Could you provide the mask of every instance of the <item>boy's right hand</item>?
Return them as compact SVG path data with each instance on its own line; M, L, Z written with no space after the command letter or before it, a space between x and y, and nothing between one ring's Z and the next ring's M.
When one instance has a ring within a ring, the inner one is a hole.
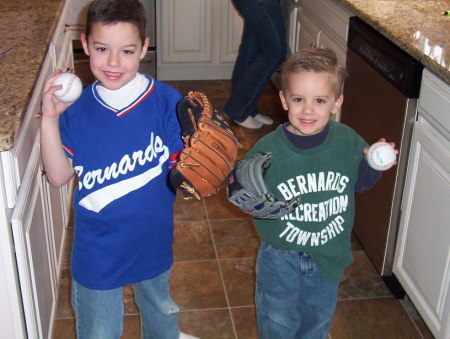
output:
M58 90L62 88L62 85L52 86L53 82L60 76L62 70L57 70L51 74L47 79L44 86L42 101L42 117L57 117L69 107L73 102L67 103L63 102L57 99L54 94Z

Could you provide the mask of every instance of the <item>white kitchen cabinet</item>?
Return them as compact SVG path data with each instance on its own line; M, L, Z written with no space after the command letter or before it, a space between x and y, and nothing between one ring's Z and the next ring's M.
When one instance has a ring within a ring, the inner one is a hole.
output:
M40 158L40 152L38 135L29 159L28 166L12 217L12 224L17 261L27 330L29 339L51 337L52 320L55 314L57 295L55 264L53 253L55 252L52 230L53 226L50 221L49 210L45 178Z
M26 105L23 114L23 120L15 137L13 147L7 151L0 152L0 246L0 309L1 337L15 339L50 339L52 330L58 292L58 285L66 226L69 218L69 206L72 183L62 188L53 187L47 182L41 162L39 146L39 121L36 116L41 110L42 91L47 78L56 67L63 70L73 65L71 34L68 28L71 1L65 1L64 6L52 37L30 100Z
M433 334L440 339L450 339L450 190L450 86L425 69L423 78L418 108L418 118L415 123L408 165L401 217L393 271Z
M190 80L213 79L230 79L241 39L243 24L242 19L233 7L229 0L167 0L165 1L157 1L156 7L157 19L157 72L159 80Z
M293 53L299 49L297 45L299 40L298 38L298 34L300 26L298 21L299 5L299 0L281 0L281 5L286 25L286 32L289 54Z
M336 54L339 62L345 66L347 45L346 47L349 18L353 14L334 1L326 0L300 0L300 4L301 8L298 19L300 26L299 40L298 44L299 48L306 48L312 45L329 48L333 50Z

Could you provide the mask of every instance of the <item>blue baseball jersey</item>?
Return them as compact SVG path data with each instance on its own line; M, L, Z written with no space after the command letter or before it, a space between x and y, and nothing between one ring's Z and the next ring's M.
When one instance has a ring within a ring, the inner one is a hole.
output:
M179 122L176 113L176 106L182 95L172 87L149 78L149 85L135 101L121 110L116 110L101 99L97 91L98 81L84 89L81 97L60 116L60 129L62 142L78 177L78 183L74 193L75 227L72 260L72 275L75 280L88 288L102 290L115 288L155 277L169 269L172 264L173 222L173 206L176 191L170 186L169 178L170 168L175 156L183 147Z

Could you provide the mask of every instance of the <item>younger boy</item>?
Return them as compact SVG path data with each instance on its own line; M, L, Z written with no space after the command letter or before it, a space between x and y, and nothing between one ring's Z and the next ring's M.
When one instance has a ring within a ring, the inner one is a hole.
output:
M142 4L137 0L95 0L88 9L86 33L81 36L84 51L90 58L90 67L97 81L87 87L77 101L71 105L60 102L53 95L61 86L52 87L53 82L59 75L59 71L52 74L46 82L43 95L41 132L42 136L42 155L49 181L57 186L65 185L75 173L79 180L74 195L75 229L72 259L72 304L76 314L77 338L104 339L120 338L123 326L122 286L133 283L137 303L140 309L143 338L167 339L194 338L180 333L177 321L179 309L169 295L169 280L172 263L174 189L168 185L170 168L183 146L179 124L176 114L176 105L182 96L175 89L138 72L139 63L146 53L149 39L145 37L145 14Z
M258 254L256 269L256 304L259 336L263 339L284 338L318 339L327 337L336 307L339 282L343 279L343 270L352 262L351 243L351 232L354 216L354 192L370 188L380 178L380 173L370 168L364 157L368 145L354 130L330 119L331 115L337 113L343 102L342 88L346 72L337 62L335 54L328 49L312 48L291 55L282 66L282 88L280 96L283 107L288 111L289 122L279 126L275 131L260 139L250 151L247 159L259 151L274 153L264 177L267 189L281 200L291 200L300 195L300 204L294 211L280 219L271 220L254 218L254 223L262 241Z

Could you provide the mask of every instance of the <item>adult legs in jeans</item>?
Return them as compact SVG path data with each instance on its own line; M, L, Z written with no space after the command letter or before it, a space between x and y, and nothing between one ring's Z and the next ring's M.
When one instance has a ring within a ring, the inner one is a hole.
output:
M119 339L123 331L123 323L124 309L122 300L123 296L123 287L109 290L91 290L79 284L73 279L72 288L72 303L76 317L77 339ZM179 308L172 300L169 294L168 280L170 276L170 270L156 277L133 285L135 289L135 293L141 316L142 338L147 339L179 339L179 329L177 320Z
M336 306L339 283L330 281L322 277L308 254L291 251L281 251L263 241L259 250L256 269L257 278L256 299L258 330L260 339L317 339L326 338L332 322Z
M235 121L242 122L249 116L254 116L258 114L257 103L264 88L273 73L284 59L286 55L286 37L284 20L279 0L231 0L244 19L244 29L237 59L234 68L231 81L232 86L231 95L224 108L225 112Z

